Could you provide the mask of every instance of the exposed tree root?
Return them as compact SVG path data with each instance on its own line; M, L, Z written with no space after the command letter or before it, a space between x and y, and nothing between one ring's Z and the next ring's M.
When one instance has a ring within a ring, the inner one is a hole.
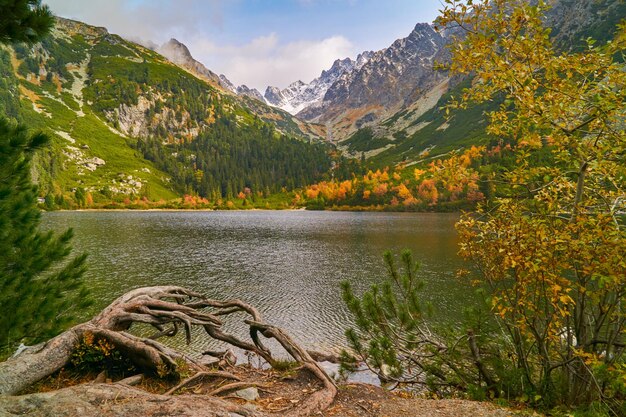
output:
M217 378L230 379L240 381L240 378L230 373L225 372L221 371L214 371L208 372L202 371L186 379L175 386L166 392L165 395L171 395L181 389L199 381L213 377Z
M193 291L177 286L161 286L136 289L121 296L90 321L76 326L45 343L28 349L0 365L0 411L9 398L18 403L22 403L22 397L10 397L68 364L77 345L87 335L108 341L138 368L148 374L177 375L181 365L196 372L194 376L182 382L167 393L163 398L190 384L203 378L212 376L237 380L236 376L209 370L200 363L160 343L156 339L177 334L181 328L185 331L187 342L191 341L192 326L202 327L210 337L258 355L271 365L275 362L271 352L262 342L261 336L275 339L295 361L299 363L322 383L322 389L312 394L298 407L289 412L286 416L305 416L325 409L332 403L337 393L335 383L315 361L313 357L281 329L264 322L258 310L240 300L221 301L208 299ZM249 317L244 321L249 327L250 340L244 340L224 331L221 316L242 313ZM115 390L128 390L128 396L145 397L146 393L140 394L134 389L125 384L117 384L115 388L93 385L95 391L78 387L72 389L76 395L96 395L96 390L102 398L107 397ZM126 332L135 323L146 323L158 330L151 338L141 338ZM227 411L224 400L205 400ZM251 415L248 409L248 414L231 404L235 413L242 415ZM50 397L67 395L67 391L61 390L57 393L46 394ZM312 353L316 357L332 358L327 355ZM29 394L33 398L39 395L45 398L44 394Z
M244 381L242 382L236 382L224 385L210 392L209 395L216 396L234 391L252 387L259 387L263 388L266 385L253 382L248 382Z
M122 380L115 382L119 384L124 384L130 386L134 386L139 384L144 379L144 375L143 374L140 374L125 378Z

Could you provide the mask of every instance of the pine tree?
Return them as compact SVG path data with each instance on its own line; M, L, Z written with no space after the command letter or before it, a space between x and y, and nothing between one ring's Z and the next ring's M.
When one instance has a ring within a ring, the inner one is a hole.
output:
M48 138L42 133L29 133L27 128L0 117L0 312L0 356L7 353L19 343L33 343L54 335L72 321L74 311L89 304L86 290L81 278L85 268L85 254L67 260L71 250L69 245L72 235L71 229L60 235L39 232L40 213L37 207L37 187L31 183L30 166L33 153L48 143ZM48 9L39 5L40 1L0 0L0 43L23 41L31 44L47 34L53 23L53 18Z
M422 378L422 374L426 367L425 358L432 357L433 352L429 348L439 346L431 338L423 315L428 306L422 304L420 293L423 286L417 275L419 264L414 262L410 251L406 250L401 255L402 269L398 270L391 251L385 252L384 257L389 277L374 285L359 298L355 295L349 282L342 282L343 298L348 308L355 318L355 326L346 331L347 340L352 352L343 351L342 362L344 370L355 370L358 363L363 363L383 381L391 381L407 383L416 383Z
M31 44L37 42L46 35L54 24L54 20L48 7L44 5L42 6L40 0L0 0L0 43L4 43L23 42Z

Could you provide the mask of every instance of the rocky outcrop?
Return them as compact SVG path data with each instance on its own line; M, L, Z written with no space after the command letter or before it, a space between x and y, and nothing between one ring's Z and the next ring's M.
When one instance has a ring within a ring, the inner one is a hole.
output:
M334 84L327 90L320 105L301 111L298 115L307 120L327 122L343 114L348 110L375 107L382 110L395 109L413 100L422 91L427 90L440 81L443 75L433 70L434 59L445 44L445 39L430 24L417 24L408 37L396 41L388 48L375 52L360 69L344 72ZM366 120L362 120L361 124L372 123L380 118L379 112L366 112Z
M242 95L250 97L265 103L265 100L263 96L258 90L254 88L250 88L245 85L242 85L238 87L237 86L236 91L237 95Z
M107 164L102 158L96 157L89 157L86 153L89 147L81 149L74 146L68 145L61 151L66 158L66 163L74 164L77 168L77 175L85 175L86 171L92 172Z
M155 50L173 63L187 70L193 74L216 86L232 91L234 86L224 75L217 75L201 63L194 59L186 45L173 38L155 49Z
M236 93L236 87L224 74L220 74L219 77L222 86L234 93Z
M197 136L205 122L201 121L192 120L188 112L184 109L173 109L162 105L160 112L149 116L151 111L155 109L157 102L163 102L162 97L157 94L153 94L149 97L145 96L139 96L136 105L132 105L122 104L113 111L107 113L107 118L123 135L140 138L152 136L156 130L160 127L175 136L192 138Z

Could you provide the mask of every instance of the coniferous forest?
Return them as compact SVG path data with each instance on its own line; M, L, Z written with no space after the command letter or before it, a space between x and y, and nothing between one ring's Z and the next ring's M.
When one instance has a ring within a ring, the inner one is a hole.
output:
M154 162L160 169L171 174L178 189L187 194L197 194L207 199L231 198L247 189L249 193L262 193L269 194L303 187L316 181L329 171L331 162L327 146L320 143L308 143L276 133L271 126L261 123L252 127L239 127L235 119L224 117L218 117L217 122L208 130L200 134L190 143L163 145L161 139L154 138L138 141L137 146L147 160Z

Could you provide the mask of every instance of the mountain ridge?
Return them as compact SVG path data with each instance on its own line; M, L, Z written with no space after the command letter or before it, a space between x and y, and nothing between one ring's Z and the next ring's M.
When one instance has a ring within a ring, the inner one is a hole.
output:
M370 51L365 51L357 55L355 60L348 57L343 59L336 59L328 70L322 70L320 76L314 79L310 83L305 83L300 80L294 82L284 89L280 89L272 86L267 86L264 96L268 103L296 115L308 107L316 106L323 100L326 93L331 86L344 74L361 68L370 59L374 52Z
M173 37L161 46L152 43L149 48L161 54L171 62L189 72L193 75L208 82L214 87L226 94L231 94L239 98L240 104L249 107L266 122L277 124L278 129L286 129L285 133L301 135L315 140L327 136L324 126L314 126L305 121L297 118L288 112L274 106L269 105L261 93L257 90L244 85L236 86L223 74L218 75L209 69L202 63L194 58L187 46ZM257 103L250 103L249 98L259 101Z
M330 168L329 149L319 141L319 135L302 131L299 126L309 126L286 113L246 97L239 97L177 65L158 53L99 28L68 19L58 18L50 36L32 47L21 45L0 48L0 72L3 76L0 98L0 113L18 120L27 120L29 127L42 130L52 137L51 145L36 155L33 174L43 195L59 201L57 206L65 208L63 201L79 201L75 194L89 194L97 202L125 199L169 200L187 194L194 194L217 201L247 190L265 195L308 184ZM179 45L174 45L186 56L187 52Z

